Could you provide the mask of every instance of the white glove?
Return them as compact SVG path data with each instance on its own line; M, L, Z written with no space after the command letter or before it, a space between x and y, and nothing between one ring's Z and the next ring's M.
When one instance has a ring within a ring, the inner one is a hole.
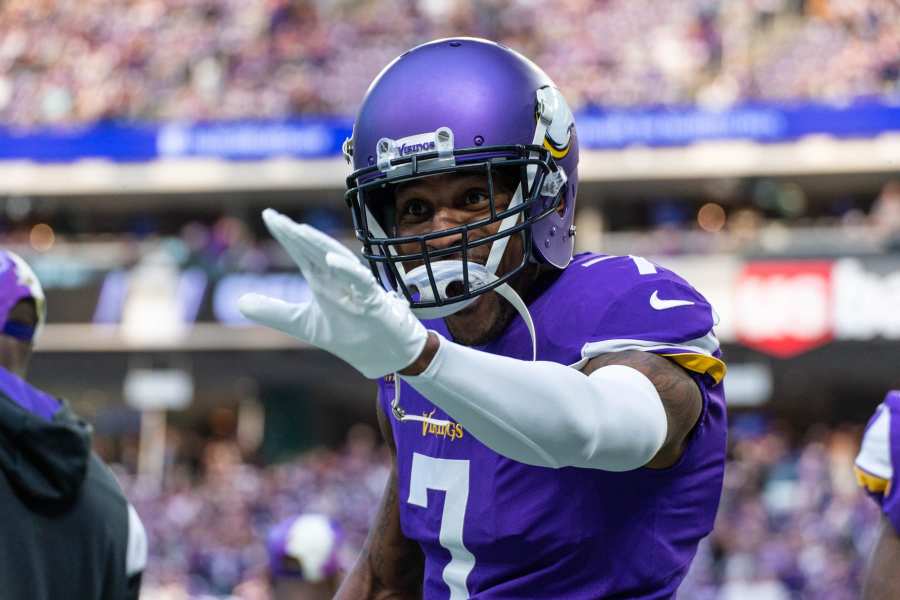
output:
M265 209L262 217L273 237L279 241L301 270L313 293L313 298L309 303L295 304L254 293L243 295L238 302L239 311L248 319L278 330L330 352L348 363L369 378L377 378L406 368L420 356L427 339L427 330L413 314L406 300L393 293L386 292L376 281L369 269L365 268L351 251L329 236L306 224L298 224L273 209Z

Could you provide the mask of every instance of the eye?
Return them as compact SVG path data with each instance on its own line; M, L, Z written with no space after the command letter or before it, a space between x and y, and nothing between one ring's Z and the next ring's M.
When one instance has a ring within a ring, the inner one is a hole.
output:
M431 209L429 205L420 199L414 198L405 202L403 205L399 216L402 221L409 222L417 222L425 220L430 215Z
M480 208L487 205L489 202L489 197L486 191L479 189L472 189L467 191L464 197L464 205L468 207L473 207Z

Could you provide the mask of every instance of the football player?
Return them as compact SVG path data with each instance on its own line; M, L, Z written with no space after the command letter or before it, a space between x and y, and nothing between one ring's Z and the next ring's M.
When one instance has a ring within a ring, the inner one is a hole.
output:
M3 516L0 555L0 597L11 600L104 599L137 599L147 555L147 541L144 528L134 508L128 503L111 472L91 450L91 429L62 401L34 387L25 380L35 337L45 321L45 298L40 283L25 261L12 252L0 250L0 449L0 512Z
M267 209L262 215L269 229L298 265L314 294L311 303L296 305L259 295L244 296L238 305L247 317L331 352L379 383L378 411L382 430L393 451L393 469L366 547L338 593L340 599L411 598L670 598L684 577L699 542L713 527L722 485L726 431L722 360L713 328L716 318L708 301L680 277L642 257L587 254L573 256L578 144L572 112L550 78L527 58L497 43L469 38L438 40L409 50L385 68L368 90L344 150L353 168L346 193L369 270L345 247L317 230Z
M879 505L883 514L877 541L869 562L865 576L863 598L867 600L884 600L900 598L900 576L897 569L900 559L900 499L897 486L893 484L894 458L900 460L900 390L888 392L885 399L877 408L866 428L859 453L855 462L854 469L858 483Z

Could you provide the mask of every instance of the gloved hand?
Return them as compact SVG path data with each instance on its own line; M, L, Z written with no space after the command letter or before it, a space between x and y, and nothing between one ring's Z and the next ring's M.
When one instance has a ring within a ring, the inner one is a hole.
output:
M419 357L429 336L424 326L412 313L406 300L394 293L388 293L378 284L370 270L363 266L353 253L331 237L306 224L298 224L273 209L263 211L263 219L274 238L278 240L299 267L313 292L313 299L308 303L296 304L254 293L243 295L238 302L239 311L248 319L278 330L334 354L371 379L404 369Z

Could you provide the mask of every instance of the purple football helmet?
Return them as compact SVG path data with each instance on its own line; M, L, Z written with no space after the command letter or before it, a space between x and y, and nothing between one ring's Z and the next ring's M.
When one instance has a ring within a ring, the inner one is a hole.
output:
M563 269L572 259L575 231L573 225L577 183L578 147L572 112L550 78L530 60L498 43L474 38L456 38L433 41L410 50L387 66L370 86L354 123L352 139L345 141L344 153L354 172L348 177L346 198L353 214L355 233L363 245L363 253L382 285L403 294L420 317L435 318L454 313L470 303L478 295L501 286L531 262L544 262ZM479 173L487 175L490 217L457 227L404 237L397 235L393 201L393 186L415 179L443 173ZM495 273L510 236L521 235L526 254L518 266L500 276ZM519 183L508 207L498 211L493 196L499 174ZM491 243L490 256L484 266L468 259L470 249ZM479 228L499 223L499 231L481 239L471 235ZM450 246L435 250L428 243L443 236L455 240ZM399 245L416 244L417 252L402 254ZM408 264L420 265L407 273Z
M314 513L306 513L283 520L273 527L267 535L267 543L270 571L273 577L297 578L314 583L322 581L335 575L341 571L340 547L344 536L342 529L335 521L323 515Z
M36 336L46 319L46 306L45 297L41 284L32 270L26 262L16 254L7 250L0 250L0 334L9 335L23 341L30 341ZM30 299L34 301L38 319L37 327L33 328L25 324L9 320L8 316L10 312L17 303L26 299Z

